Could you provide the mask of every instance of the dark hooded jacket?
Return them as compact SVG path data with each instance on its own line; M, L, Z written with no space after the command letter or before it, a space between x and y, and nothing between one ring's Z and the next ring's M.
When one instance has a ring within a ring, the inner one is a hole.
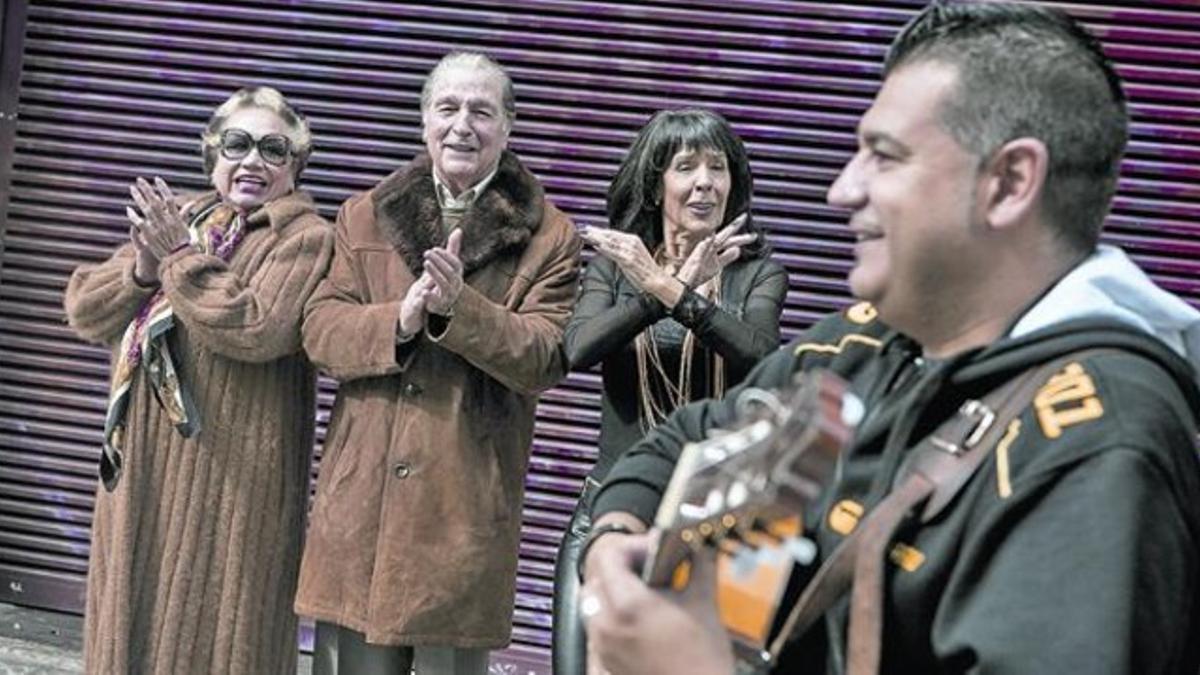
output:
M966 486L938 517L924 526L902 526L890 552L883 637L883 671L898 673L978 672L1001 673L1196 673L1199 659L1195 637L1200 629L1200 469L1195 441L1200 419L1200 392L1191 366L1152 336L1113 321L1092 319L1067 321L938 363L923 362L915 344L878 322L869 306L860 305L822 322L753 370L742 387L780 387L797 371L826 367L848 379L868 409L837 480L805 515L822 552L830 552L858 520L845 516L869 509L883 497L907 451L969 398L976 398L1027 369L1072 352L1095 347L1110 348L1074 363L1046 383ZM722 400L688 405L618 461L595 500L594 518L610 511L630 511L649 523L683 443L733 422L737 388ZM847 610L845 600L826 614L826 620L786 652L777 672L843 672Z

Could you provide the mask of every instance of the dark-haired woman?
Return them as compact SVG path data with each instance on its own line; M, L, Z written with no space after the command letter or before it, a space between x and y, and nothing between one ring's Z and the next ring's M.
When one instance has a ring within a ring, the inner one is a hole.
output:
M610 187L607 201L608 229L587 229L582 236L596 251L583 280L582 292L564 336L565 351L573 369L602 364L603 393L599 456L561 546L556 569L553 672L569 675L585 672L584 638L577 612L577 557L590 528L590 497L618 456L674 410L691 400L717 396L744 377L755 363L779 345L779 319L788 284L786 270L769 259L766 243L750 217L752 178L744 145L722 117L703 110L659 111L637 135Z
M88 673L295 673L297 621L291 608L303 536L315 406L315 372L301 351L300 328L304 304L324 273L333 252L333 232L295 183L312 146L306 122L274 88L240 89L213 113L201 143L204 165L214 190L185 200L175 198L164 181L137 180L131 188L130 240L104 262L79 266L70 279L64 304L70 324L83 339L113 347L113 368L90 550L85 623L85 664Z

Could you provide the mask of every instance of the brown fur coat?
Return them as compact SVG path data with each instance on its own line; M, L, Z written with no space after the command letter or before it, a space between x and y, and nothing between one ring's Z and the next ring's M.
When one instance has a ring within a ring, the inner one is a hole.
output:
M297 622L291 608L302 541L315 413L315 372L301 351L300 325L304 303L323 275L333 252L333 233L306 195L294 194L277 200L249 217L249 231L229 262L188 249L168 256L160 265L161 284L175 312L174 351L194 395L201 430L187 440L175 432L140 372L134 381L127 420L124 474L114 491L97 490L89 564L85 624L85 660L88 673L234 674L295 673ZM127 244L105 262L80 266L70 278L65 300L68 321L89 342L114 345L151 290L133 282L134 251Z
M506 152L496 176L461 220L466 282L450 321L398 348L395 343L400 301L421 270L421 252L444 238L428 157L421 156L369 192L350 198L338 215L336 256L329 274L308 305L304 327L305 346L312 359L341 383L325 445L296 604L298 613L361 631L371 643L496 648L509 643L525 474L529 458L537 393L556 383L566 370L559 343L576 294L580 242L568 218L545 199L535 178Z

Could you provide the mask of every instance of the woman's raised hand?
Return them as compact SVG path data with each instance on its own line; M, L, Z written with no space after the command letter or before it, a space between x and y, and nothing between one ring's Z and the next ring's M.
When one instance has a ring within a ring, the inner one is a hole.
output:
M141 218L132 208L127 206L126 211L127 218L131 221L130 234L130 239L135 252L135 259L134 278L139 284L147 286L159 283L158 270L159 258L152 253L144 239L137 225Z
M156 178L153 186L140 176L130 187L130 193L140 212L127 207L126 214L134 226L130 236L139 255L139 264L148 265L153 257L154 274L138 274L139 279L146 279L157 274L157 263L176 250L190 243L188 230L170 189L162 178Z
M615 263L629 280L642 291L657 295L659 287L671 276L657 264L640 238L632 234L609 229L586 227L581 231L581 238L594 247L597 252Z
M749 215L743 212L722 229L698 243L681 266L677 278L690 288L696 288L713 278L726 266L736 260L740 256L742 247L752 243L756 235L747 233L736 234L745 223Z

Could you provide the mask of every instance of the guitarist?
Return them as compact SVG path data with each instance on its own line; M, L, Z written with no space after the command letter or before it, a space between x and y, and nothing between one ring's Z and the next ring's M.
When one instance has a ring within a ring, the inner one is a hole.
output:
M826 367L848 379L867 407L837 483L802 516L823 557L836 550L891 494L911 450L969 399L977 399L1035 367L1066 357L1065 366L1040 380L981 463L935 518L924 520L916 508L888 535L881 600L882 628L873 635L877 670L899 673L965 672L1036 673L1196 673L1200 657L1200 470L1195 443L1200 417L1200 314L1150 281L1120 249L1098 243L1126 145L1128 117L1122 83L1092 35L1059 11L1026 4L933 2L902 30L885 59L883 85L858 127L858 150L828 191L829 204L849 211L856 259L848 283L862 303L819 323L789 346L762 361L742 386L785 386L795 371ZM683 444L734 422L738 387L723 398L683 407L622 456L594 500L594 532L584 551L581 613L603 668L612 673L731 673L733 650L715 614L711 553L695 554L691 583L682 593L648 589L635 574L651 540L645 534ZM774 663L775 672L838 673L857 670L849 594L843 594Z

